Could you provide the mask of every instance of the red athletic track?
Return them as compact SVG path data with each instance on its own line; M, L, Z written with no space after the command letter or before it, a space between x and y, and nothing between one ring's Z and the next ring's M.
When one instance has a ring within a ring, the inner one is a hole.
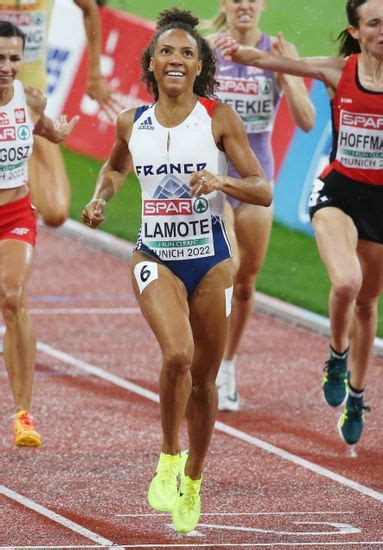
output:
M362 548L383 548L382 520L383 484L382 437L382 360L375 360L369 374L367 402L372 406L357 457L351 457L348 449L340 440L335 426L339 413L323 405L320 391L323 363L328 352L326 339L260 314L252 316L239 357L239 387L243 409L238 413L220 413L205 473L202 514L198 532L186 537L173 532L169 515L153 513L146 504L146 491L158 457L160 443L159 412L155 396L160 360L159 348L137 308L131 289L129 266L124 260L88 247L52 231L41 228L30 292L30 306L38 333L38 341L51 347L39 352L35 383L33 412L45 440L42 449L14 449L11 444L11 397L3 365L0 359L0 393L4 435L0 459L0 546L73 547L107 545L141 548L203 547ZM124 308L124 314L113 309L103 313L88 308ZM83 371L91 365L103 369L92 374ZM113 382L100 378L105 373L116 376ZM58 513L57 521L41 514ZM265 450L262 441L275 446ZM146 397L140 394L141 389L150 390ZM298 465L299 457L308 461ZM283 459L281 452L292 453Z

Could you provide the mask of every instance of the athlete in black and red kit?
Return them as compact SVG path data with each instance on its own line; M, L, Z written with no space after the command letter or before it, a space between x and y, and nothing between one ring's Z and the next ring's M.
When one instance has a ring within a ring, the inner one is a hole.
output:
M314 184L310 200L310 212L320 255L327 269L331 284L329 307L331 329L330 356L326 364L323 382L323 393L328 404L335 407L346 403L338 425L341 437L351 446L359 440L363 429L365 407L363 397L367 371L370 360L377 323L377 303L383 287L383 24L383 0L349 0L345 3L349 26L340 34L340 57L322 57L293 60L248 47L242 47L230 37L224 37L216 41L225 58L244 64L321 80L326 86L332 99L333 147L329 164Z

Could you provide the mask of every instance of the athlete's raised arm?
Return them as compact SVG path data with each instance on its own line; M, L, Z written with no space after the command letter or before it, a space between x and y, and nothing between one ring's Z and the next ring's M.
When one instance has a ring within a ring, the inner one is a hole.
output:
M336 57L313 57L294 59L264 51L252 47L240 45L236 40L226 35L215 40L215 47L219 48L222 54L226 60L231 60L244 65L254 66L265 69L297 76L312 78L321 81L329 88L336 89L346 63L346 60Z

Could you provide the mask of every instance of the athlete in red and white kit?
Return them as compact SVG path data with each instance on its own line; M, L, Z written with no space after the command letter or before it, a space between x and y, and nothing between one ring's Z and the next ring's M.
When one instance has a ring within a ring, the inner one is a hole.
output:
M310 200L310 212L320 255L327 269L331 284L329 308L331 326L330 357L326 364L323 385L324 397L328 404L335 407L347 401L338 425L341 437L349 444L355 444L360 438L364 422L364 411L369 408L364 405L363 394L377 326L377 303L383 287L383 25L383 0L347 0L346 7L349 26L339 35L341 57L335 58L324 57L293 60L247 47L242 47L229 36L216 42L225 57L244 64L322 80L329 91L332 101L333 131L333 148L329 164L314 184Z
M55 123L44 114L46 99L40 90L29 87L25 89L22 83L15 79L21 64L26 37L18 27L9 22L0 21L0 305L5 325L4 348L4 359L13 396L15 409L14 428L14 442L15 446L36 447L41 445L41 437L34 427L30 413L36 346L34 330L26 308L26 291L32 268L33 252L36 235L36 218L30 200L28 185L28 160L32 152L34 133L56 143L63 141L70 133L78 117L68 123L64 115Z

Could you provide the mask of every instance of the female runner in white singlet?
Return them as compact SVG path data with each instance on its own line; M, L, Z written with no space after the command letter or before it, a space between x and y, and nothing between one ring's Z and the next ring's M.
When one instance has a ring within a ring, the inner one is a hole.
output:
M230 107L210 99L216 87L214 57L208 44L194 29L199 20L189 13L175 8L161 13L157 25L157 31L143 55L144 78L156 101L154 105L124 112L117 119L117 137L111 156L101 171L93 198L83 211L83 221L94 228L101 223L106 202L111 199L123 182L132 161L142 188L142 226L132 260L133 286L142 311L158 341L162 352L159 393L163 439L159 461L148 492L148 500L151 507L162 512L172 512L175 528L180 532L190 532L197 526L200 513L200 489L204 464L212 433L217 409L217 394L215 380L226 342L231 304L233 273L231 254L224 223L225 194L246 202L268 206L272 199L271 184L266 178L249 144L241 120ZM186 414L190 450L188 457L180 454L179 426ZM236 178L226 176L227 158L234 165L240 176ZM181 479L178 493L177 482L179 474Z

